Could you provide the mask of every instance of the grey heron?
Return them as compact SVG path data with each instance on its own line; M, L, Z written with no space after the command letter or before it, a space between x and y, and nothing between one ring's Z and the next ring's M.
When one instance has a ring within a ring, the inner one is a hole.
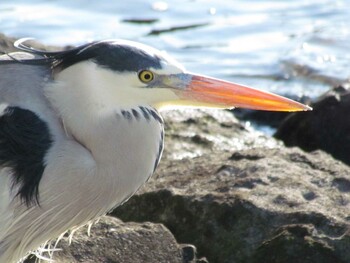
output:
M44 243L57 237L69 229L83 225L105 214L131 197L153 174L161 158L164 138L163 123L159 110L165 107L192 106L225 108L242 107L261 110L284 111L307 111L309 107L283 97L244 86L188 72L180 64L163 52L139 43L122 40L108 40L92 42L66 51L48 52L37 50L25 44L25 40L19 40L14 45L21 51L0 56L0 263L9 263L21 261Z

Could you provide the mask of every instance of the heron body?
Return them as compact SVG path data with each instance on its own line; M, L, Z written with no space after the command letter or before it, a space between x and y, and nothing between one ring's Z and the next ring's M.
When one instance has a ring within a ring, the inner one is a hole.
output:
M154 173L162 154L164 137L163 121L158 112L161 107L184 105L227 107L239 106L260 109L295 111L309 109L308 107L281 97L242 86L186 72L182 66L162 52L137 43L120 40L106 40L87 44L68 51L56 52L37 51L18 42L17 47L26 51L0 56L0 247L0 263L18 262L47 241L56 238L69 229L83 225L105 214L131 197Z

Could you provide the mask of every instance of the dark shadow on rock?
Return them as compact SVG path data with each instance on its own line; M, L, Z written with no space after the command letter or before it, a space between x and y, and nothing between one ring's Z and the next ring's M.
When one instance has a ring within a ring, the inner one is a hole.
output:
M263 242L252 256L250 262L253 263L295 263L299 262L316 263L347 263L343 260L334 255L333 249L326 243L314 237L312 233L316 229L311 225L301 225L295 224L293 225L287 225L280 228L274 233L272 238Z
M313 111L309 112L290 114L281 124L274 136L284 142L286 146L297 146L306 151L313 151L319 149L323 150L329 153L334 157L349 165L350 161L350 93L350 84L345 84L329 91L312 104Z

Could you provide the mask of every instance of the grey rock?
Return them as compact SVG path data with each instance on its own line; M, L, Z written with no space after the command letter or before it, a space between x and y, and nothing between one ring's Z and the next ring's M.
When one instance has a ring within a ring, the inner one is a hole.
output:
M56 248L58 250L53 253L53 261L59 263L77 263L81 262L88 263L135 263L133 262L148 263L160 262L169 263L198 263L196 256L196 247L190 244L178 244L171 232L163 225L148 222L138 223L131 222L125 223L116 218L105 216L91 225L90 231L88 226L84 226L75 231L71 234L67 233L58 241ZM37 262L35 256L31 256L24 263L32 263ZM42 253L43 257L50 258L49 253ZM51 241L51 247L52 249L56 241Z
M151 221L165 224L181 243L192 243L197 247L199 256L206 256L210 262L230 263L246 262L350 262L350 252L348 248L350 244L349 223L350 193L347 186L349 178L349 168L325 153L319 151L308 154L294 148L275 147L270 149L259 148L235 150L231 152L217 151L190 159L171 160L161 163L157 173L142 190L125 204L112 213L126 221Z
M261 147L265 147L268 149L283 146L281 142L266 136L261 132L256 131L249 122L239 122L230 111L210 109L182 109L162 112L165 122L165 147L163 156L161 161L163 164L172 160L190 159L206 154L210 154L216 151L218 152L229 153L235 150L240 150Z
M327 244L327 242L313 238L313 232L317 230L310 224L293 224L291 225L287 225L280 228L275 232L272 238L263 242L253 254L251 262L254 263L260 263L281 262L285 263L306 262L316 262L320 263L339 262L348 262L348 260L344 260L334 253L333 248ZM346 242L344 242L345 246Z
M74 233L71 244L69 246L69 237L65 237L57 244L63 251L54 253L54 258L56 262L65 263L76 263L80 262L93 263L109 263L116 262L131 263L138 262L151 263L158 262L183 263L182 249L168 229L166 229L163 225L146 222L141 224L137 223L124 223L117 219L107 216L100 219L98 223L92 225L90 237L88 236L87 227L83 227Z

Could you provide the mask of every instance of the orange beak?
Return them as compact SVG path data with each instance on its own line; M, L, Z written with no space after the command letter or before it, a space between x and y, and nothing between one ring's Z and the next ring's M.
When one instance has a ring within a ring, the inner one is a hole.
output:
M183 99L189 101L200 102L209 105L228 108L238 107L258 110L277 111L305 111L312 110L312 108L308 106L281 96L259 90L245 86L204 76L185 73L175 75L177 78L182 80L182 84L187 83L186 87L181 88L177 85L176 93Z

